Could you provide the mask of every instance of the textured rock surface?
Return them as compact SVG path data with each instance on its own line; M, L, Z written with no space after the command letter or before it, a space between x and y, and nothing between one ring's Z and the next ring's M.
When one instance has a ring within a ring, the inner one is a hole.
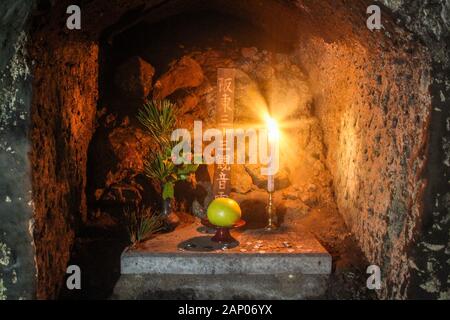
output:
M140 128L135 128L128 126L115 128L108 137L113 151L120 165L125 169L129 169L135 171L135 173L142 173L144 169L144 165L143 163L148 151L153 147L155 147L152 137L145 133Z
M396 17L396 23L415 33L426 45L429 48L435 62L442 64L447 68L450 67L450 59L449 54L450 46L449 42L450 32L450 3L446 0L425 0L421 1L417 0L410 1L404 0L381 0L380 2L392 10Z
M253 187L253 182L251 176L250 176L242 165L232 165L230 180L232 188L231 190L239 193L243 194L247 193L251 191Z
M249 164L244 166L247 173L252 178L253 184L260 188L264 189L267 188L267 184L268 178L266 175L261 175L261 165L253 165ZM289 172L285 169L281 168L277 173L274 178L275 178L275 184L277 190L283 189L289 186L291 183L289 179ZM241 183L238 180L237 183Z
M115 77L115 82L118 88L119 88L126 94L132 97L141 99L145 99L149 94L152 87L152 79L155 72L154 67L138 56L136 56L131 58L124 63L117 69Z
M153 138L139 128L130 124L127 117L120 125L110 128L106 128L108 116L100 122L103 126L98 129L91 142L90 149L90 164L89 185L87 191L88 201L105 201L111 203L123 204L133 202L140 202L146 192L145 188L146 184L137 182L143 173L144 169L144 160L155 145Z
M312 114L312 97L306 76L297 65L293 63L288 55L252 48L252 55L242 55L246 48L242 49L234 44L221 49L193 49L181 58L176 57L169 65L169 71L160 76L160 89L156 84L151 95L159 95L162 89L172 93L166 97L175 101L177 105L177 127L192 130L194 120L202 120L204 128L213 127L215 123L215 100L217 68L224 66L233 67L237 69L235 110L237 117L235 123L236 127L246 128L250 123L258 127L265 125L262 115L267 112L267 105L274 106L273 111L279 120L290 122L293 117L296 119L291 127L286 129L283 148L282 167L274 179L278 191L288 187L294 182L298 188L300 184L316 184L315 196L308 198L308 202L314 206L319 205L319 197L331 199L330 176L323 163L325 158L319 121ZM95 200L110 200L119 204L150 197L145 187L133 177L142 172L142 159L150 149L148 144L135 143L137 136L142 136L140 129L131 120L136 116L131 110L118 126L120 120L111 114L103 117L103 110L99 119L99 126L91 147L92 169L91 174L94 178L95 188L88 187L88 193L95 193ZM233 165L231 180L233 191L242 194L247 194L259 188L264 190L267 186L267 177L260 174L261 165ZM210 182L203 181L199 187L192 190L184 190L178 187L179 206L200 214L206 210L208 203L205 199L212 199ZM288 205L286 209L293 217L295 212L305 212L303 204L297 205L293 203ZM185 80L194 73L203 76L190 84L196 86L189 88ZM150 48L145 48L137 54L148 57Z
M86 216L86 201L85 197L87 160L87 152L90 140L94 130L97 95L98 57L98 48L96 43L71 41L64 38L54 42L52 49L39 41L40 37L36 35L31 54L35 58L33 86L34 90L31 113L32 125L30 134L32 145L31 154L35 226L34 235L36 246L36 260L38 268L38 298L55 298L62 284L76 228Z
M292 25L298 27L311 35L310 37L302 38L297 42L304 44L309 44L310 54L315 56L313 58L307 57L312 61L319 57L321 52L320 48L323 42L336 50L335 52L339 52L341 46L347 46L348 49L354 40L349 40L348 43L340 41L351 33L353 23L348 16L342 3L338 4L339 14L334 18L340 22L342 18L346 19L341 29L335 30L334 20L330 22L325 22L329 17L326 15L334 10L328 3L322 4L312 5L312 7L302 6L304 11L301 16L295 16L298 22ZM307 133L307 137L302 142L305 157L298 161L298 158L291 158L290 164L296 164L301 167L301 165L308 169L303 170L310 176L320 176L320 172L326 171L323 161L325 159L324 154L324 149L321 143L321 131L318 125L317 118L311 117L312 107L309 103L300 104L294 103L294 108L279 108L283 111L289 110L298 111L298 114L307 118L305 123L299 125L299 129L297 134L301 136ZM282 85L276 86L273 85L273 79L277 80L277 72L279 67L283 71L288 67L292 67L293 72L298 75L299 81L295 81L292 87L298 86L302 83L302 73L294 68L304 63L305 54L301 52L297 52L297 56L293 55L289 56L272 57L269 55L263 57L264 53L258 54L253 49L251 53L246 52L243 57L248 60L254 60L254 62L246 61L244 62L250 65L245 68L244 64L238 66L251 78L254 77L260 81L263 87L270 88L270 87L285 88L289 89L290 83L282 82ZM203 87L214 87L215 80L214 77L215 69L220 61L221 66L233 66L233 59L220 58L220 54L215 54L210 52L208 55L199 54L203 57L193 56L199 63L203 69L209 84ZM328 76L336 76L337 88L340 84L339 90L345 90L345 86L347 79L338 77L345 74L339 67L342 63L336 56L331 65L331 69L336 72L334 74L326 73L327 69L319 70ZM188 106L185 110L208 110L207 118L211 119L214 115L207 107L202 109L202 101L207 101L209 106L214 100L214 93L209 94L205 94L206 99L193 99L194 103L182 103ZM385 38L378 35L371 38L367 30L360 35L354 35L356 43L366 44L371 41L378 41ZM313 182L319 189L330 186L331 179L323 174L323 178ZM285 10L281 13L287 18L281 25L274 28L275 32L280 30L293 21L293 16ZM248 14L249 19L253 19L256 16L251 13L252 6L245 7L241 14ZM334 103L333 108L341 106L338 100L340 91L328 101ZM313 195L302 196L304 201L313 204L317 201ZM294 99L293 101L304 100L300 102L309 102L312 97L303 95L302 98ZM303 211L290 205L287 209L288 213ZM355 227L360 237L369 240L370 236L366 233L362 233ZM186 111L186 123L196 118ZM311 18L303 19L305 16L313 16L315 20L311 26L307 25L311 22ZM346 59L346 55L350 56L353 52L344 52L344 55L338 58ZM364 5L359 4L358 9L364 9L357 12L361 13L365 11ZM266 17L269 21L268 25L273 26L276 22ZM287 29L291 31L284 34L296 35L296 31ZM277 98L269 94L269 100L277 101ZM349 215L353 215L360 207L350 209L353 209ZM299 175L298 180L302 181L307 179L303 176ZM378 253L384 250L383 248L375 248ZM339 115L331 121L339 121ZM312 76L319 79L319 74L313 74ZM334 90L330 85L331 94L335 94ZM317 15L309 15L310 12L317 12ZM334 159L330 158L329 163L333 164ZM256 70L255 75L251 74L251 70ZM307 181L306 185L310 185L312 181ZM331 136L337 132L327 133ZM295 112L287 112L286 116ZM304 190L304 186L299 186L301 190ZM322 36L327 41L321 41ZM319 105L325 101L318 101ZM287 95L292 91L287 90ZM260 90L256 86L255 91ZM250 100L248 97L242 100ZM318 114L320 119L323 115ZM353 221L350 222L353 228ZM388 46L391 41L387 41ZM322 124L326 119L322 119ZM261 12L257 13L264 16ZM318 14L324 12L327 14ZM196 104L195 108L191 107ZM266 9L262 9L264 12L270 5ZM372 50L371 46L368 50ZM268 59L265 61L260 59ZM199 96L196 92L195 95ZM317 92L312 93L317 94Z
M237 300L241 299L246 300L258 299L262 300L305 299L316 299L322 296L327 288L328 275L311 275L295 274L293 275L235 275L231 277L227 275L133 275L125 275L121 276L115 288L111 298L125 300L141 299L146 300L162 299L171 300L224 299Z
M411 257L408 261L411 268L412 279L414 283L411 292L412 296L431 298L450 299L449 279L450 237L450 198L449 187L450 165L450 110L449 106L450 94L450 2L445 0L431 1L397 1L383 0L382 2L393 10L397 17L397 23L412 31L427 47L430 55L433 60L430 79L430 87L433 109L431 113L429 139L427 155L428 159L427 172L428 182L421 227L417 230L420 234L416 243L409 251Z
M0 300L9 299L31 299L35 297L36 280L35 282L36 271L32 233L33 229L33 204L31 196L30 162L27 155L31 145L28 139L30 118L31 82L30 65L26 48L29 38L28 33L30 12L33 8L34 1L23 2L7 0L0 3L0 149Z
M367 2L355 1L350 12L345 1L291 2L268 0L257 6L250 0L237 1L210 1L206 5L243 18L285 41L299 43L299 47L288 63L301 66L313 84L312 91L315 108L300 108L305 115L311 111L319 118L325 136L327 165L334 177L334 188L339 208L370 261L382 266L384 285L380 296L396 298L413 297L448 298L449 214L448 174L449 166L449 121L448 0L424 1L382 0L384 4L392 9L398 17L394 24L388 11L383 11L383 31L370 33L365 27ZM37 22L38 33L34 39L42 51L35 51L37 64L34 85L38 90L33 102L32 122L33 162L27 166L25 158L15 151L26 146L26 125L19 125L29 117L26 69L23 58L11 59L16 51L17 35L30 7L20 2L4 1L1 6L18 9L11 15L8 10L0 10L11 27L0 31L2 84L7 89L1 93L2 105L2 125L8 133L2 136L2 157L9 168L16 168L10 177L19 176L32 165L33 195L36 207L36 245L39 270L39 297L54 297L61 283L75 225L85 210L84 200L86 155L87 144L92 134L96 95L96 41L101 33L110 25L104 37L111 38L135 20L149 13L157 3L162 9L154 13L161 19L161 12L182 12L187 2L177 7L178 1L172 1L168 11L160 1L133 0L114 3L104 0L88 2L83 10L83 36L70 43L67 31L60 31L65 22L65 10L70 1L58 1L51 16ZM27 239L27 197L29 189L25 184L15 199L8 194L19 185L10 183L0 191L2 208L6 206L22 226L23 239ZM0 296L14 297L19 295L10 285L16 280L10 264L15 236L7 232L0 249L2 266L0 278ZM213 85L215 81L204 70L209 82L196 88L194 94L199 99L183 103L188 110L193 104L214 103ZM321 170L324 160L314 152L306 159L315 170ZM17 251L18 262L30 263L30 246L24 246L24 251ZM258 59L261 55L252 49L237 52L246 60ZM30 285L34 280L16 272L18 280ZM277 69L260 68L261 79ZM329 185L329 178L322 178L315 186ZM15 146L3 145L10 137L14 137ZM409 29L413 34L402 32L402 27ZM209 110L202 117L211 117ZM54 36L60 33L65 40ZM417 37L425 46L418 45ZM75 122L67 121L72 115Z
M179 89L197 87L202 83L204 76L201 68L197 62L188 56L184 56L170 67L169 71L161 76L155 84L155 89L153 95L154 99L164 99L172 93Z
M384 277L400 286L407 283L409 274L405 248L413 239L412 228L419 223L425 182L421 177L424 166L424 151L430 108L430 99L428 92L429 73L426 64L412 63L413 57L403 58L401 64L395 61L400 58L398 52L385 54L382 62L371 56L366 60L367 50L354 44L350 47L328 45L320 41L312 44L318 52L308 48L309 54L302 59L311 63L313 78L317 76L316 109L324 131L325 142L327 146L327 163L334 178L334 189L339 210L358 239L370 262L383 266ZM386 285L394 291L387 293L390 297L404 298L407 293L398 291L392 282ZM426 63L427 59L423 56L416 59ZM319 61L314 60L314 53L321 57ZM418 86L413 92L408 92L413 86ZM409 79L401 75L409 74ZM317 66L319 71L313 70Z
M405 298L409 296L437 298L441 295L446 296L445 280L448 276L448 265L439 264L435 282L440 284L431 295L419 290L423 285L415 276L417 264L422 259L429 265L434 259L430 253L425 259L416 251L422 246L418 239L430 214L423 209L435 202L426 191L427 179L431 184L433 177L426 174L435 169L425 167L428 155L430 118L433 105L429 90L432 80L430 52L421 45L404 42L414 37L391 24L386 11L384 18L385 31L369 34L363 29L354 32L354 40L330 43L312 38L297 51L312 81L316 104L316 111L323 127L327 151L327 163L334 177L334 188L339 209L347 223L358 239L370 263L378 264L382 267L384 284L379 296L390 298ZM421 274L428 277L430 270L422 269ZM338 29L336 35L343 31ZM429 231L435 234L440 231Z

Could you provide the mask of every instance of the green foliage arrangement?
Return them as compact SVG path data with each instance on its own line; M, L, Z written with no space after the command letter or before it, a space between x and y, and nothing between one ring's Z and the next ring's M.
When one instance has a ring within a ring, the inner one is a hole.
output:
M153 214L150 208L130 207L124 208L125 217L127 220L127 227L130 238L130 240L133 245L143 240L147 237L161 230L163 226L163 221L161 216Z
M138 111L137 118L141 123L156 140L161 147L168 147L171 143L170 138L172 132L175 128L176 121L174 109L174 104L169 100L152 100L144 104L143 108Z
M147 177L159 181L162 187L162 196L163 200L174 198L174 185L178 181L193 179L194 174L198 168L198 164L175 164L171 156L171 151L174 144L170 139L172 132L175 128L176 122L175 117L174 104L168 100L158 101L154 100L145 104L143 109L139 110L137 118L148 131L156 140L159 146L155 152L149 154L147 158L144 162L144 172ZM186 154L182 157L191 157L191 154Z

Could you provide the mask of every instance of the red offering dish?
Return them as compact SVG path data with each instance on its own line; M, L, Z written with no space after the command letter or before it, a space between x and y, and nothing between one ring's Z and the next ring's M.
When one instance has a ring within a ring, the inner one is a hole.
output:
M200 220L202 224L207 227L216 229L216 233L215 234L211 239L212 241L222 243L230 243L238 241L232 237L230 233L230 229L233 229L241 227L245 225L246 223L245 221L241 219L231 226L229 227L222 227L211 224L209 220L204 218Z

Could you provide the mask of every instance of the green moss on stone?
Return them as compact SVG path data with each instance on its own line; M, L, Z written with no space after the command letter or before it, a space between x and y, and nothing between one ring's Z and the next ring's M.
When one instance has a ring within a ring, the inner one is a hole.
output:
M0 243L0 266L7 266L9 265L11 252L9 248L6 244L2 243Z
M4 287L3 279L0 279L0 300L5 300L7 299L6 292L7 290L5 286Z

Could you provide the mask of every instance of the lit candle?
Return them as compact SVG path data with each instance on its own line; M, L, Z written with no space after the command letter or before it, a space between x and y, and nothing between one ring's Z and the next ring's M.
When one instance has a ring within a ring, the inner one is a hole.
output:
M268 183L267 188L268 192L274 192L274 175L269 175L268 178Z
M276 144L278 143L279 135L278 127L276 121L272 118L268 117L267 121L268 133L268 140L269 144L270 156L269 167L272 167L273 163L275 160L276 155L274 153L278 151L277 147L276 149ZM268 177L267 189L269 193L275 192L274 191L275 187L274 178L274 174L269 174Z

